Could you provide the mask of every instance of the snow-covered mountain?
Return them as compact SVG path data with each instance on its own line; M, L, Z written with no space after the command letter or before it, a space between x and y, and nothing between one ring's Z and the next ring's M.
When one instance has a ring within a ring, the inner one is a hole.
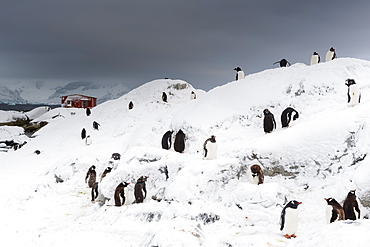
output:
M34 120L50 122L39 131L19 150L0 153L1 165L0 181L1 229L4 242L11 242L13 246L48 246L85 245L87 240L90 246L112 245L133 246L367 246L370 241L369 209L370 205L370 160L368 154L370 147L370 62L351 58L343 58L311 66L296 63L292 67L272 69L249 75L243 80L230 82L207 92L195 89L188 83L178 80L156 80L145 84L117 99L108 101L93 108L89 117L83 109L53 109ZM360 202L361 219L354 221L349 220L326 224L326 198L333 197L342 204L348 192L355 189ZM286 240L280 231L279 219L282 208L288 200L301 200L297 238ZM161 139L166 130L181 130L187 135L185 153L161 149ZM104 204L91 201L91 191L85 184L86 173L91 165L96 165L100 195L111 199ZM356 79L362 95L361 104L348 108L346 78ZM218 144L218 157L214 160L202 160L203 142L214 134ZM148 176L146 198L142 204L134 204L134 183L141 176ZM246 171L253 163L264 167L265 182L260 185L249 184ZM288 106L295 108L301 116L289 128L281 129L280 114ZM274 114L278 127L273 133L265 134L263 130L263 112L267 108ZM131 183L125 190L126 202L122 207L114 207L113 193L120 182ZM80 134L83 127L91 137L92 145L86 146ZM100 183L100 176L108 165L114 169ZM15 138L20 129L1 131L3 137L7 131ZM112 153L121 153L121 160L111 160ZM168 94L168 104L161 100L162 91ZM93 130L92 121L100 123L100 130ZM196 93L198 99L190 100L191 90ZM129 111L128 105L131 100L135 107Z
M118 98L127 93L129 90L123 83L109 84L101 84L84 81L71 82L64 85L55 86L55 83L42 82L38 81L35 82L0 83L0 103L15 104L23 104L27 103L34 104L38 104L42 103L49 104L60 104L60 96L71 94L82 94L92 96L98 98L98 104L102 103L106 101Z

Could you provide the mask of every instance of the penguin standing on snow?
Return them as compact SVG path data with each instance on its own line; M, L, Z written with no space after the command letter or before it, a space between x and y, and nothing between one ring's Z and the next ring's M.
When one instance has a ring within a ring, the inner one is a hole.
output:
M163 135L162 140L162 148L168 150L171 148L172 140L172 133L175 132L170 130L168 131Z
M93 129L95 130L99 130L99 128L100 124L95 121L93 121Z
M184 132L180 129L176 134L174 144L174 148L176 152L183 153L185 149L185 136Z
M192 100L196 99L196 95L194 91L192 91L190 95L190 99Z
M114 195L115 205L116 206L120 206L124 205L125 201L124 188L126 188L130 183L123 182L125 183L121 183L116 187ZM121 199L122 197L122 201L121 203Z
M128 107L129 110L133 109L134 105L132 101L130 101Z
M276 130L276 123L274 117L274 115L267 109L266 109L263 111L264 115L264 123L263 125L265 134L266 133L271 133L275 128Z
M283 128L288 127L291 120L295 121L298 117L299 119L299 113L294 109L292 107L288 107L282 112L281 116L281 120L282 126Z
M360 103L361 95L359 88L354 79L347 79L345 85L349 86L348 87L348 90L347 94L348 98L348 102L347 106L351 107L356 105Z
M295 234L298 228L298 220L299 216L298 205L302 204L302 202L297 202L296 200L292 200L284 207L281 214L280 225L281 225L280 229L284 235L288 239L292 237L295 238L296 236Z
M359 207L355 193L356 190L351 190L348 194L343 204L343 208L346 220L355 220L360 219L360 211Z
M346 219L345 218L345 214L342 206L333 198L329 198L325 199L327 202L328 203L326 213L326 218L327 224L333 223L333 222Z
M86 130L84 127L81 132L81 136L82 140L86 138Z
M162 98L163 102L166 102L167 104L167 95L164 91L162 94Z
M209 137L204 143L203 147L204 155L204 159L207 160L212 160L217 158L217 145L216 140L214 135L212 135L210 139Z
M255 164L256 165L252 165L247 171L248 181L253 184L260 185L258 184L263 184L264 180L264 176L262 168L259 165Z
M86 115L89 116L91 115L91 111L90 108L86 108Z
M89 134L87 137L86 135L85 144L88 146L92 144L92 140Z
M149 177L145 176L141 176L137 181L134 188L135 203L142 203L146 197L147 193L146 188L146 183L145 183Z
M320 57L318 53L316 52L315 51L311 57L310 65L318 64L320 61Z
M85 183L87 183L89 188L92 188L96 181L96 173L95 169L96 169L95 165L92 165L89 169L86 175L85 179Z
M274 63L273 65L277 64L278 62L280 66L281 67L286 67L288 64L290 67L291 64L285 59L281 59L281 60Z
M233 70L237 71L236 78L236 80L240 80L245 78L245 77L244 73L240 67L237 67L233 69Z
M333 60L336 58L337 58L337 56L334 48L332 46L326 54L326 62Z

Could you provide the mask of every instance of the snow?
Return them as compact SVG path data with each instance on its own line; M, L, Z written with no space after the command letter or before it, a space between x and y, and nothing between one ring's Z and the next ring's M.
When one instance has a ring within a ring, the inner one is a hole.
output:
M134 246L367 246L370 241L369 231L370 181L370 167L368 155L370 130L370 62L351 58L340 58L329 62L308 66L301 64L268 70L246 76L243 80L230 82L206 92L194 88L184 81L167 79L151 81L117 99L108 101L93 108L91 116L86 116L84 109L70 109L56 108L36 117L33 121L49 121L47 125L35 133L32 138L25 137L19 127L0 127L0 140L22 136L28 142L20 149L0 153L1 167L0 180L1 230L4 242L16 246L59 246L88 244L92 246L110 245ZM326 198L332 197L342 204L348 192L354 188L359 199L362 219L355 221L341 221L326 225ZM282 208L290 199L302 202L299 208L299 224L296 239L285 239L280 230L279 220ZM167 130L181 130L187 135L185 153L161 149L161 138ZM100 194L109 199L104 205L100 202L91 203L91 191L84 182L87 170L92 164L96 166ZM361 91L361 103L353 107L347 107L347 78L355 79ZM146 198L142 204L133 204L135 181L141 176L148 176ZM202 160L203 142L212 135L217 136L217 160ZM264 168L265 184L257 185L248 182L247 170L254 163ZM280 114L288 105L299 111L299 118L288 128L281 128ZM270 135L263 132L263 112L267 108L274 114L278 127ZM113 197L115 187L121 182L131 183L125 191L126 203L121 207L115 207ZM84 127L93 143L87 147L79 135ZM100 183L100 176L108 165L114 169ZM121 153L121 160L111 160L112 153ZM161 100L162 91L168 94L168 104ZM99 130L93 130L93 120L101 125ZM192 90L197 94L196 100L189 100ZM132 100L135 108L129 110L128 105ZM56 176L64 181L57 184ZM38 156L34 150L41 150Z

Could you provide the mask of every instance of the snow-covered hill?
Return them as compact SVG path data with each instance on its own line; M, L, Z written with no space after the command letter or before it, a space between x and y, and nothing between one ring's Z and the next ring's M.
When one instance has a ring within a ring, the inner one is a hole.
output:
M35 82L27 82L5 83L0 83L0 102L10 104L22 104L26 103L33 104L56 104L60 103L60 96L72 94L82 94L97 97L98 99L98 103L102 103L106 101L118 98L127 93L129 90L124 84L120 83L103 85L85 81L81 81L71 82L64 85L55 86L55 83L42 82L39 81Z
M94 246L106 245L137 246L367 246L370 241L369 231L370 181L370 161L368 156L370 129L370 62L351 58L344 58L311 66L296 64L290 67L273 69L250 75L243 80L231 82L206 92L195 89L186 82L177 80L157 80L149 82L121 97L98 105L88 117L82 109L54 109L40 116L36 121L49 121L47 125L40 130L19 150L0 153L1 165L0 181L1 233L15 246L59 246L88 244ZM326 203L324 198L333 197L342 204L351 189L355 189L361 203L361 214L364 219L326 224ZM279 217L283 206L291 199L301 200L299 228L295 239L285 239L279 230ZM87 169L94 164L99 177L107 166L113 166L113 170L99 184L100 193L111 199L104 204L91 202L91 194L84 181ZM161 139L166 130L183 130L187 137L185 153L161 149ZM347 78L354 78L361 88L362 102L355 107L347 107L347 87L344 83ZM149 176L147 183L148 194L143 204L134 204L134 182L142 175ZM260 164L265 169L265 183L260 185L249 184L245 172L253 164ZM202 145L211 135L215 135L218 145L218 158L214 160L202 160ZM295 108L301 116L289 128L281 129L280 114L288 106ZM267 135L263 131L263 112L266 107L273 113L278 124L277 130ZM131 183L125 191L126 203L121 207L114 207L113 192L120 182ZM83 127L92 138L92 145L86 146L80 135ZM121 153L122 159L115 162L111 159L112 153ZM161 100L162 91L168 94L168 104ZM100 124L99 131L92 128L93 120ZM191 90L197 94L197 99L190 100ZM128 105L131 100L135 107L129 111ZM65 182L56 183L56 176ZM34 150L40 150L40 155L35 155Z

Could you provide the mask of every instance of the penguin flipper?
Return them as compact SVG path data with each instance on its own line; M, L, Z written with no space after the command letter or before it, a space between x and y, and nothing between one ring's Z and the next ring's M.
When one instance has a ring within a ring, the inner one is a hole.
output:
M338 214L337 211L333 209L332 212L332 216L330 220L330 223L336 222L334 221L338 218Z
M281 225L280 230L282 231L284 229L285 219L285 209L284 209L281 214L280 225Z

